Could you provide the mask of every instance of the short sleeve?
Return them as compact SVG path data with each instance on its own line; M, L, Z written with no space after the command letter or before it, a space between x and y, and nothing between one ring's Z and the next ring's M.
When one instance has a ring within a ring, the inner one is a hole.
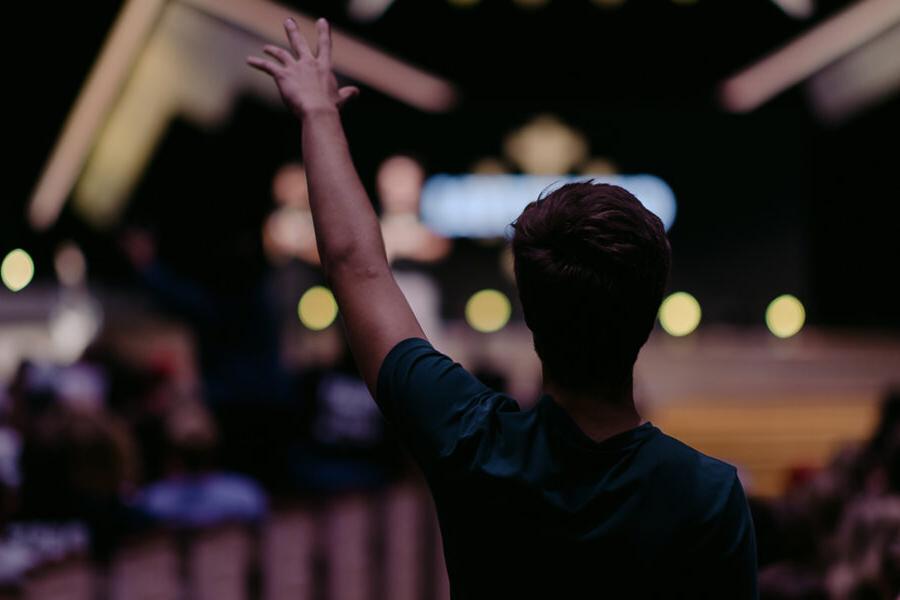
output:
M487 387L457 363L435 349L428 341L418 338L408 338L397 344L388 354L380 367L375 398L385 417L426 473L438 468L464 467L477 459L478 451L493 442L499 434L498 413L520 410L514 400Z
M713 538L716 542L712 548L712 554L719 564L706 578L710 586L711 591L708 597L724 597L754 600L758 599L757 566L757 553L754 527L747 500L741 483L735 474L727 500L713 528Z

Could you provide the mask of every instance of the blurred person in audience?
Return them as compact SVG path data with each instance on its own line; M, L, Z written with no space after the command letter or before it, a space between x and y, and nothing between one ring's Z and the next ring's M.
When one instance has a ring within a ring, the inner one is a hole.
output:
M136 505L144 512L166 525L182 528L196 528L231 522L256 523L262 520L267 512L267 496L256 482L241 475L220 470L216 465L216 452L218 437L215 425L206 408L201 403L186 401L171 410L166 421L168 472L165 478L144 488L137 496Z
M868 442L863 447L860 453L859 464L860 477L867 492L874 494L900 494L900 433L900 387L894 387L885 395L881 408L880 416L876 429Z
M344 343L339 362L332 367L319 367L308 370L301 376L299 419L296 429L297 435L290 451L290 466L296 489L307 493L328 494L380 489L404 473L405 458L353 362L349 347Z
M164 262L158 251L156 239L151 231L133 228L122 234L121 244L127 257L143 284L165 309L182 318L193 328L198 346L199 359L205 387L204 394L212 406L251 402L258 406L263 403L285 401L290 391L285 374L280 364L277 324L268 291L261 274L256 272L254 252L247 247L254 245L249 241L233 242L244 249L235 256L208 256L209 250L197 249L205 258L202 281L198 275L178 272Z
M291 18L284 22L290 50L267 44L267 58L248 57L248 64L272 76L284 102L301 123L301 140L317 243L325 275L337 299L354 357L373 397L426 475L436 502L453 598L572 598L599 595L619 597L756 598L756 552L753 527L743 489L733 466L706 456L668 436L638 415L633 402L633 365L654 324L669 273L670 247L661 221L623 188L589 182L564 185L527 206L514 225L513 249L519 294L543 369L545 394L533 409L523 411L514 399L490 389L430 344L390 270L377 216L353 165L338 110L359 90L338 85L331 67L331 31L324 19L317 22L317 53L312 50Z
M43 411L27 425L20 461L21 479L17 512L12 519L21 526L28 522L39 527L72 522L83 523L89 531L92 551L95 558L106 561L123 539L150 526L152 521L140 511L130 507L127 501L137 479L137 466L133 441L127 428L117 419L101 410L67 406L59 403Z
M165 263L158 250L156 236L148 229L131 228L121 236L121 246L143 285L164 309L187 322L195 336L203 385L202 395L213 413L223 439L221 458L223 465L248 474L261 481L270 489L284 488L287 443L291 434L283 425L289 423L295 389L294 377L281 364L277 314L264 267L260 266L261 250L252 235L239 235L237 240L214 240L200 248L191 259L194 269L189 273L176 271Z
M189 390L179 389L174 380L174 369L168 361L156 357L147 364L134 364L116 355L114 348L107 346L102 339L87 350L84 360L103 368L108 382L107 405L110 411L124 420L131 430L139 451L141 482L155 481L163 477L166 472L164 461L166 453L165 426L166 415L182 401L191 401Z
M900 497L864 497L852 503L846 511L833 543L834 560L827 573L827 587L831 598L838 600L891 599L900 594Z
M754 501L756 520L767 525L760 530L761 548L767 549L759 563L766 566L759 579L763 598L895 598L887 590L898 590L896 583L897 567L900 556L900 537L894 520L900 495L900 398L895 390L886 394L882 404L880 418L870 438L863 443L843 448L826 467L808 479L789 488L783 496L771 502Z

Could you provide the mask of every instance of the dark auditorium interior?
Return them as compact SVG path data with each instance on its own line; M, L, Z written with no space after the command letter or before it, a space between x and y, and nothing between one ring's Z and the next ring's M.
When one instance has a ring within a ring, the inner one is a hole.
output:
M431 342L493 388L529 408L541 395L541 369L517 294L508 227L528 202L561 181L592 179L624 186L663 221L672 247L672 269L657 323L635 366L635 400L643 418L702 452L734 464L747 494L756 532L760 598L862 600L900 598L900 179L900 2L894 0L454 0L96 0L76 3L17 2L7 22L8 188L0 215L0 597L28 600L450 600L450 591L434 504L421 473L378 410L354 363L316 245L298 123L282 104L273 82L244 63L266 43L283 44L283 18L293 15L304 35L314 35L314 19L325 16L334 27L334 70L340 83L361 88L342 116L356 168L377 212L393 274Z

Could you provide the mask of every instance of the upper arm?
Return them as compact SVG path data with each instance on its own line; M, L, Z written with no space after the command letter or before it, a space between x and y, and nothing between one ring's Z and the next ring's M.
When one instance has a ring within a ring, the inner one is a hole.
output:
M411 337L424 338L424 333L407 300L396 282L386 261L378 261L366 266L336 265L329 269L328 277L337 300L351 350L359 370L371 393L375 397L379 370L389 351L400 341Z
M464 467L474 458L479 450L492 447L501 428L499 412L518 411L518 405L511 399L487 387L452 359L434 349L427 341L419 338L411 338L401 342L389 352L380 371L375 398L386 418L393 426L414 457L427 473L439 464L446 466L453 464Z

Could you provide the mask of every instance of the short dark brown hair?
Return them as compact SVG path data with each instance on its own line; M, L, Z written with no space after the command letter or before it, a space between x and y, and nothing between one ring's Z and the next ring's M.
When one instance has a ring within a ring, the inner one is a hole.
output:
M549 377L560 387L576 391L618 390L630 384L634 364L653 327L666 285L670 266L671 249L662 222L625 189L614 185L580 182L566 184L528 205L513 225L514 233L512 241L518 289L526 323L533 333L535 348Z

